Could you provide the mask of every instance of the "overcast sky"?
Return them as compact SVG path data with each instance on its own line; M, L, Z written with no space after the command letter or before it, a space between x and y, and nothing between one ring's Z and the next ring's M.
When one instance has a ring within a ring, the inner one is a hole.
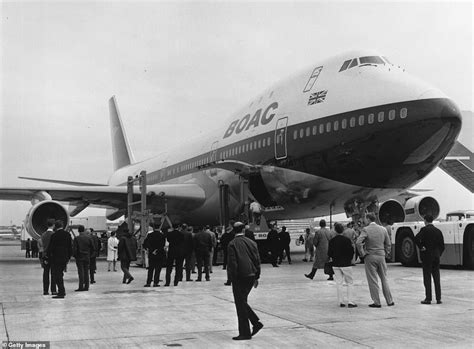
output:
M16 179L19 175L105 183L112 170L112 163L107 99L116 94L125 127L137 160L148 158L170 145L204 133L271 84L315 63L319 60L352 49L376 49L398 65L442 90L456 102L462 110L472 110L473 83L473 6L471 2L297 2L80 2L1 2L1 45L0 186L32 185L36 183ZM427 188L441 187L449 191L439 193L442 211L474 207L473 196L439 170L427 179ZM0 203L0 224L21 223L30 204ZM471 119L471 133L464 136L465 144L473 151ZM96 214L86 209L85 214Z

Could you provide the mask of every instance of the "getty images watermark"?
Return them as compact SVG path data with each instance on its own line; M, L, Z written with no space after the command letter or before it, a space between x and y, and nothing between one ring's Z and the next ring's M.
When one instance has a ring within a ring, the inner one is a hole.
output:
M50 349L50 342L48 341L2 341L1 348L24 349L28 348L41 349Z

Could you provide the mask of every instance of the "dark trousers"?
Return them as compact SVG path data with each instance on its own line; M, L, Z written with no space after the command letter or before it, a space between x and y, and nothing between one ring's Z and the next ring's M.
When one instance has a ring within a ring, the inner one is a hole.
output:
M31 252L30 254L31 251L27 249L25 254L25 258L31 258Z
M194 267L195 257L193 252L186 254L185 259L184 257L185 262L186 280L190 280L191 278L191 272Z
M44 293L48 293L50 285L50 280L51 282L51 293L56 292L56 285L51 266L50 264L46 264L42 263L43 269L43 291ZM51 275L51 280L50 277L50 273Z
M287 258L288 262L291 262L290 250L290 246L289 245L285 245L284 247L283 245L280 251L279 259L280 263L283 259L283 254L286 253Z
M121 269L123 272L124 273L123 278L123 282L126 282L128 278L129 279L133 277L132 276L129 271L130 265L130 261L121 259L120 261Z
M171 279L171 275L173 267L174 264L175 266L175 272L174 285L177 285L180 280L181 282L183 275L183 267L184 257L177 254L172 253L168 253L167 262L165 283L169 286Z
M253 277L249 277L232 280L232 287L234 299L235 304L237 313L238 321L239 335L244 336L250 336L251 334L249 323L249 319L253 326L254 326L258 323L259 319L258 317L248 304L248 296L253 286L255 281L255 277L251 276Z
M153 282L156 286L159 283L160 275L162 267L162 261L159 259L154 259L148 258L148 264L149 264L146 284L150 284L153 278Z
M202 269L204 265L204 271L206 279L207 280L211 279L210 278L209 272L210 252L208 251L196 251L196 256L198 271L198 280L202 280L202 274L203 270Z
M275 247L274 248L270 248L270 261L273 266L277 265L277 261L279 253L279 249Z
M91 259L90 257L89 273L90 277L90 281L93 282L95 281L94 275L97 268L96 265L96 257L92 257Z
M223 247L223 269L226 269L227 265L227 246L223 246L222 249Z
M432 298L431 278L432 276L435 288L435 292L436 300L441 300L440 272L440 257L425 256L422 258L423 278L425 290L425 299L431 302Z
M76 264L78 272L79 280L79 284L78 288L82 290L83 289L88 290L89 286L89 269L90 263L89 265L89 260L85 261L83 260L76 260Z
M54 280L57 286L58 295L63 296L67 295L66 294L64 284L63 275L64 277L64 271L66 267L66 263L56 263L51 265L52 276L52 280Z

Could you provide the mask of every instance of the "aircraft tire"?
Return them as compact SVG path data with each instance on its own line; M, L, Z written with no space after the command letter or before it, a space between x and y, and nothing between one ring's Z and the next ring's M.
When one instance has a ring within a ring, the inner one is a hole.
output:
M466 229L464 234L463 249L463 264L464 268L470 269L474 269L474 225L469 225Z

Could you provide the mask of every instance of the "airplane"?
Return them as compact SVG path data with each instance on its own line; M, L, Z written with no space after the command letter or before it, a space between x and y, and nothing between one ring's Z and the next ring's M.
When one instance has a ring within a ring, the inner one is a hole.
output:
M321 61L267 89L246 104L215 130L197 140L169 149L146 161L136 162L128 142L115 97L110 98L109 103L114 170L107 183L90 183L29 177L20 178L55 183L63 186L0 188L0 200L31 200L33 205L26 218L28 233L37 238L46 228L46 218L51 217L67 220L69 215L75 216L88 206L107 208L107 219L114 220L127 213L127 177L137 177L142 170L147 172L147 206L154 213L163 213L166 205L171 222L178 224L184 222L191 225L219 225L220 188L228 188L228 208L230 217L237 217L242 211L241 182L247 181L249 194L265 208L264 218L271 220L306 218L346 212L349 217L359 210L374 210L386 221L403 221L405 214L412 215L438 209L436 200L409 189L433 170L446 156L454 144L462 126L461 112L455 103L438 89L409 74L374 50L358 50L344 53ZM69 202L74 209L70 212L59 202Z

